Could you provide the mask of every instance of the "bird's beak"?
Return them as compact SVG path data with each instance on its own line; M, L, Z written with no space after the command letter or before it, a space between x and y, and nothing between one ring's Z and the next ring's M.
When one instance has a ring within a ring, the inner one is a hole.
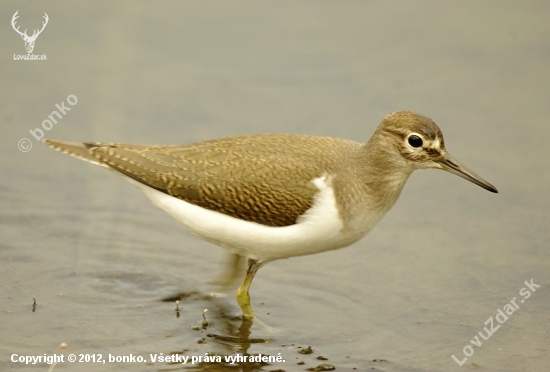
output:
M436 161L441 165L442 169L465 179L471 182L484 188L485 189L494 193L498 193L498 190L491 184L451 156L449 154L445 153L440 160Z

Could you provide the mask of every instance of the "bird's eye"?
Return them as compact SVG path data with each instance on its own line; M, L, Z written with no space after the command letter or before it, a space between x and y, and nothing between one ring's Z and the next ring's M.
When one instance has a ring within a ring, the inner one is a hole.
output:
M408 142L412 147L417 148L421 147L423 143L422 139L417 135L413 135L415 134L408 136Z

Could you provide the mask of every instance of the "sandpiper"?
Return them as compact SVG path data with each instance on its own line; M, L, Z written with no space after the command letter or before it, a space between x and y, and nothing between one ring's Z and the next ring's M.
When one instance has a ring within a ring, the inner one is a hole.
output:
M249 288L258 269L269 261L337 249L352 244L369 232L395 203L411 173L417 169L433 168L445 170L468 180L494 193L498 192L496 188L449 155L445 149L442 132L431 119L413 112L399 111L389 115L381 122L368 142L363 144L348 140L317 136L273 134L238 136L190 144L166 146L95 143L74 143L51 140L43 140L52 148L115 171L136 185L159 207L177 219L194 234L235 254L248 259L246 275L237 292L236 298L245 318L253 319L254 315L250 301Z

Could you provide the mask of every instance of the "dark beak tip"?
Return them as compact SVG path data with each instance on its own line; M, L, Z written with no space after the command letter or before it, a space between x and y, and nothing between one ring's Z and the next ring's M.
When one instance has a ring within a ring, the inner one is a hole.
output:
M481 186L485 189L493 193L499 193L499 192L496 187L495 187L491 184L487 184L483 185L479 185Z

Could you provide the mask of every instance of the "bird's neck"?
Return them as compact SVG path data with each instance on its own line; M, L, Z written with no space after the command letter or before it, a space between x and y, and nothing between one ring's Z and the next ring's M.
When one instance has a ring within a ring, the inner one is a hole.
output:
M371 204L376 207L388 211L398 198L404 186L410 175L414 170L400 154L395 151L395 145L390 142L394 139L384 136L378 135L374 135L370 141L360 147L355 157L355 166L358 171L358 178L365 189L365 195L368 195Z

